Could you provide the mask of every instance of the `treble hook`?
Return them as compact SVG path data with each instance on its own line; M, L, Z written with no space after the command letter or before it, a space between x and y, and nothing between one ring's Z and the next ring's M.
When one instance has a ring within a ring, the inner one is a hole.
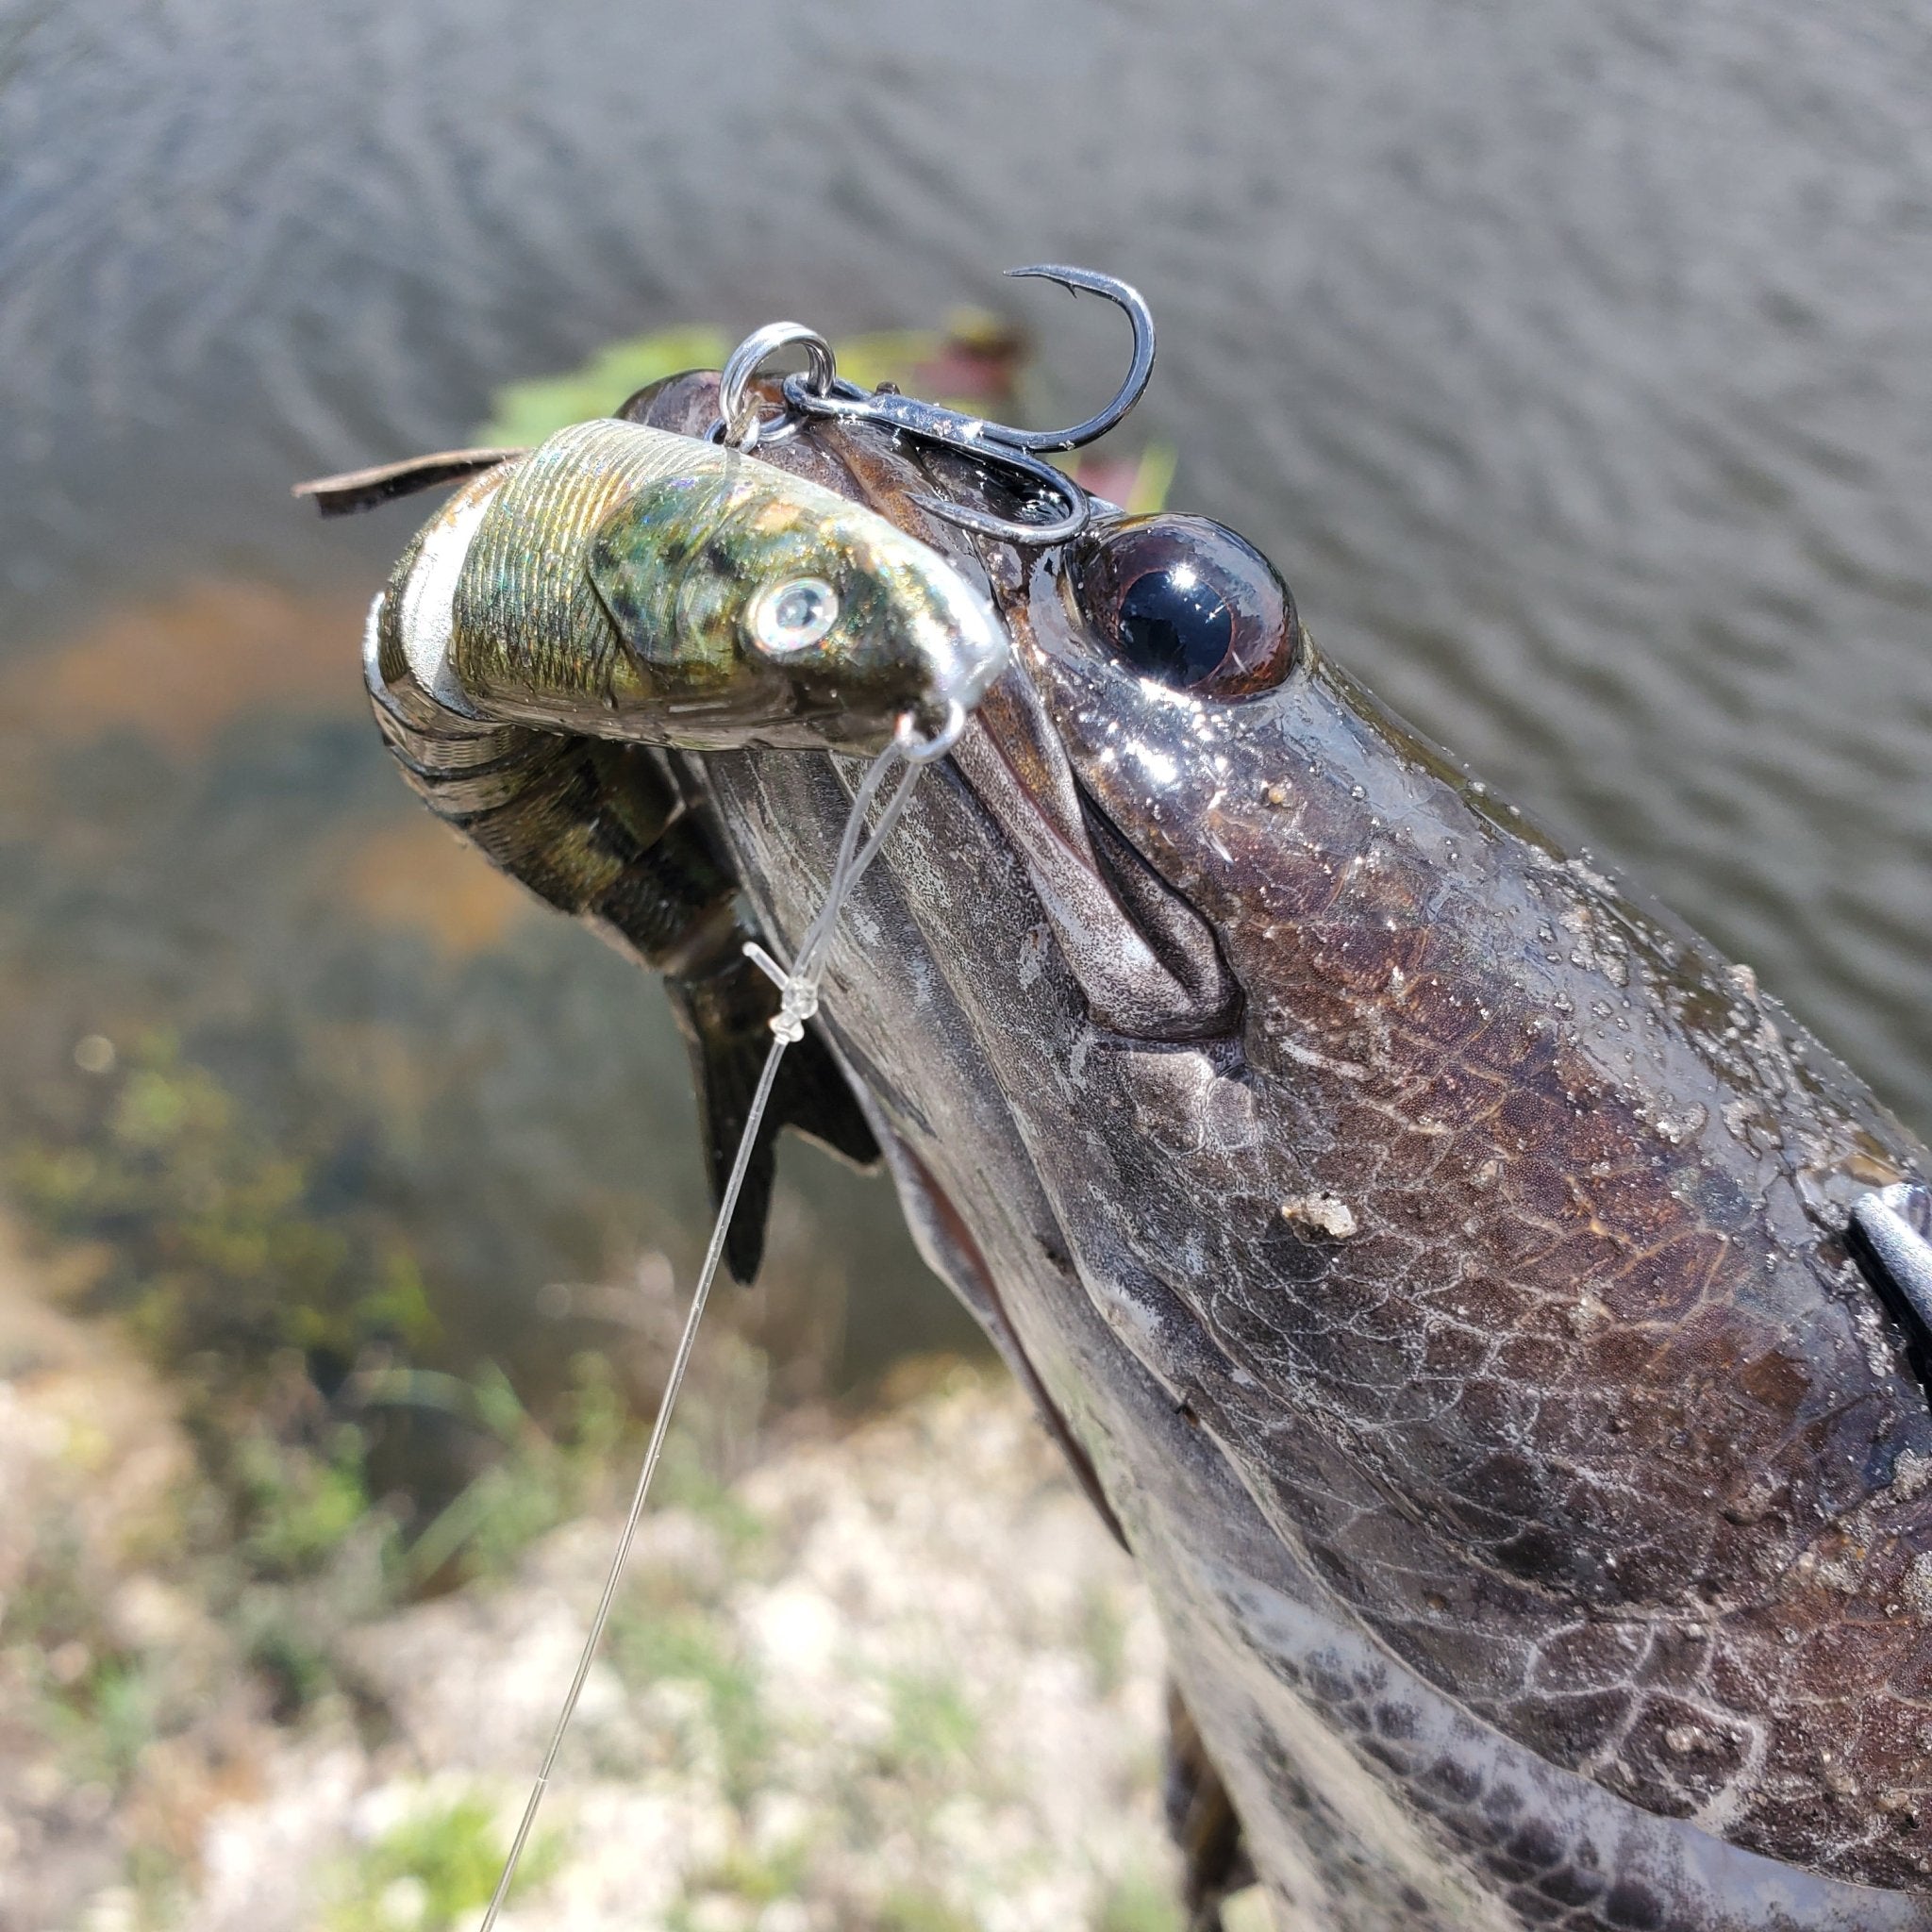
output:
M804 414L876 423L919 439L966 452L990 465L1024 477L1058 512L1047 518L1009 519L925 494L915 494L911 500L956 525L1017 545L1043 546L1065 541L1084 528L1091 514L1091 501L1077 483L1040 458L1038 452L1074 449L1093 441L1118 425L1138 402L1149 380L1156 354L1156 325L1140 291L1117 278L1069 265L1037 264L1007 271L1014 278L1046 278L1076 293L1085 291L1101 294L1127 314L1133 332L1133 357L1127 375L1112 400L1098 413L1066 430L1026 431L893 392L859 389L816 357L808 372L786 377L781 388L790 408ZM744 367L739 376L741 389L750 371ZM759 341L755 336L741 354Z

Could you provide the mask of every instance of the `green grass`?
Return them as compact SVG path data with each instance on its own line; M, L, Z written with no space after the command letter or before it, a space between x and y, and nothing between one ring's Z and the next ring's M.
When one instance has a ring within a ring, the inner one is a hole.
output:
M132 1925L140 1932L160 1932L160 1928L172 1928L180 1923L183 1892L188 1874L183 1858L170 1847L157 1844L137 1842L129 1847L125 1868L128 1890L132 1892L134 1907Z
M67 1686L43 1685L40 1701L42 1725L60 1752L63 1770L76 1784L98 1783L116 1792L123 1788L162 1726L162 1696L154 1672L139 1659L109 1655L94 1660L77 1682Z
M979 1722L957 1682L935 1673L893 1674L887 1685L891 1724L888 1755L894 1763L909 1768L939 1770L971 1756L979 1737Z
M736 1492L708 1462L704 1450L692 1434L675 1427L667 1439L655 1491L659 1507L685 1508L719 1534L730 1557L740 1560L757 1552L769 1540L769 1526Z
M319 1453L282 1441L262 1429L250 1430L236 1440L228 1473L240 1500L240 1551L252 1573L261 1577L287 1580L312 1574L324 1568L370 1516L374 1505L367 1487L364 1436L359 1429L345 1424Z
M1130 1870L1117 1876L1102 1904L1095 1932L1184 1932L1184 1916L1172 1885L1156 1879L1144 1871Z
M414 1813L396 1824L358 1859L328 1922L333 1932L375 1932L393 1926L395 1932L445 1932L473 1917L491 1897L508 1844L496 1826L494 1807L478 1796L467 1795L437 1807ZM512 1896L524 1895L554 1875L562 1861L562 1840L554 1832L538 1831L525 1847Z
M1094 1670L1094 1682L1102 1696L1112 1697L1125 1682L1127 1627L1115 1591L1108 1583L1091 1585L1082 1604L1082 1636Z
M977 1919L936 1891L901 1888L889 1891L877 1907L876 1923L881 1932L977 1932Z
M508 1380L495 1365L486 1365L471 1380L421 1371L395 1371L368 1383L370 1400L408 1400L458 1413L495 1441L499 1456L415 1538L405 1557L409 1579L418 1589L451 1573L458 1579L506 1575L536 1538L584 1512L597 1501L625 1425L625 1410L611 1370L602 1357L587 1353L575 1358L562 1422L554 1433L544 1429L525 1407Z
M799 1896L806 1887L810 1866L810 1850L804 1842L791 1842L763 1855L740 1847L690 1879L685 1886L686 1902L709 1892L726 1892L755 1907L762 1907L780 1899Z
M640 1689L665 1682L686 1682L699 1688L718 1744L725 1790L735 1803L745 1803L754 1790L773 1739L756 1667L738 1653L715 1613L703 1607L643 1608L625 1606L612 1620L610 1648L614 1664L626 1682Z

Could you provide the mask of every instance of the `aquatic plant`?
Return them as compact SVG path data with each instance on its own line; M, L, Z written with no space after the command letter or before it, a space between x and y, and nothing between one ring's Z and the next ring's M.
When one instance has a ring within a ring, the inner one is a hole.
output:
M572 424L608 414L638 389L690 369L720 367L735 341L724 327L687 324L625 339L597 350L574 371L504 384L493 393L491 416L472 439L479 446L527 446ZM996 316L961 308L940 329L891 330L854 335L833 343L840 373L867 390L887 382L951 408L995 414L1011 407L1027 381L1030 356L1024 338ZM1166 505L1177 459L1174 444L1156 440L1136 454L1081 455L1070 463L1076 479L1095 494L1119 502L1130 515L1153 514Z
M173 1034L156 1030L101 1067L64 1136L25 1136L10 1151L6 1169L16 1203L47 1233L95 1244L101 1264L86 1303L122 1315L157 1365L217 1382L261 1381L279 1350L296 1350L321 1372L341 1372L371 1344L421 1348L438 1330L421 1275L406 1245L353 1212L328 1211L320 1204L313 1158L275 1142L209 1072L184 1058Z
M721 367L735 340L725 329L707 325L686 325L658 330L603 346L573 372L503 384L493 394L491 417L475 434L479 446L531 444L570 424L608 414L636 390L687 370ZM858 335L834 345L841 372L869 389L885 380L912 386L935 379L961 404L1008 400L1025 359L1023 341L1008 327L984 311L957 310L943 329L894 330Z

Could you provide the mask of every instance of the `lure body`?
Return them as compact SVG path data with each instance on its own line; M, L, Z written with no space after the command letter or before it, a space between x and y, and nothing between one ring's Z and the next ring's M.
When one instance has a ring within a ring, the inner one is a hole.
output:
M952 703L970 707L1006 663L1006 643L982 598L928 549L871 511L757 458L709 441L611 418L575 425L471 481L426 525L393 586L404 649L419 679L446 708L480 718L692 749L772 746L880 748L902 717L941 724Z

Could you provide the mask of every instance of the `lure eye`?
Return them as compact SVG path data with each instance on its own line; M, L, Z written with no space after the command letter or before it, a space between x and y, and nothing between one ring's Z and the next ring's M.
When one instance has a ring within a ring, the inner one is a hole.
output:
M1101 525L1076 546L1069 568L1072 585L1084 616L1115 653L1139 673L1174 689L1224 700L1252 696L1279 685L1294 666L1300 631L1291 592L1266 558L1234 533L1203 518L1163 515Z
M838 619L840 605L836 591L822 579L806 577L771 584L758 592L750 611L751 629L758 644L771 655L785 656L806 649L823 641Z

